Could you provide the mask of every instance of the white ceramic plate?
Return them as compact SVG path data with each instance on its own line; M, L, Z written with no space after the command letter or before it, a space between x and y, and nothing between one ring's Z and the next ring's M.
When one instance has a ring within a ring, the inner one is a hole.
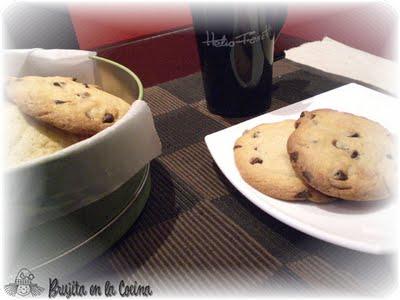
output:
M276 122L286 119L297 119L301 111L322 108L329 108L352 113L363 116L379 122L394 134L398 134L397 115L399 111L399 100L353 83L274 111L206 136L205 140L211 154L218 166L231 183L247 198L262 210L286 224L312 236L341 246L369 253L381 254L394 251L396 247L395 237L396 207L395 201L381 202L363 202L337 201L330 204L298 203L281 201L262 194L246 183L241 177L235 165L233 151L234 142L244 131L262 123Z

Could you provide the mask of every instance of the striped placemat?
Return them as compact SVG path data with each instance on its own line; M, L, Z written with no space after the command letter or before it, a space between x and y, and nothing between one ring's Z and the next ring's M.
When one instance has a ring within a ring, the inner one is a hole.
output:
M214 163L204 143L204 136L242 121L243 118L225 118L210 114L206 108L201 73L191 75L145 89L145 99L151 107L163 146L163 154L151 163L152 189L150 198L144 211L134 226L113 248L72 276L82 281L115 280L125 279L130 282L151 285L154 295L226 294L243 295L278 295L295 293L296 295L313 296L332 294L349 295L381 295L395 286L396 274L392 256L378 256L361 253L330 244L311 237L283 224L257 208L242 196L225 178ZM274 90L271 111L351 82L350 79L322 72L284 59L274 65Z

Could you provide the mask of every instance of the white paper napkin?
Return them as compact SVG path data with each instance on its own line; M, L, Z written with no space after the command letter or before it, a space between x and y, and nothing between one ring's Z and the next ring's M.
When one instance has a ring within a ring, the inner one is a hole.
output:
M398 65L394 62L345 45L328 37L326 37L320 41L316 41L304 44L298 47L290 49L285 52L287 58L295 62L310 66L321 70L330 73L343 76L364 82L380 88L394 94L398 92L397 82Z

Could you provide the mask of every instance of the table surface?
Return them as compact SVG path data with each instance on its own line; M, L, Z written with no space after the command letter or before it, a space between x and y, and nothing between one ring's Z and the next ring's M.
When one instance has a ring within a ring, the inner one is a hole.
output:
M93 281L113 278L151 285L154 293L159 295L216 293L277 295L294 293L305 296L334 294L357 295L382 295L395 286L396 274L393 255L376 256L347 249L324 242L289 227L260 210L243 197L226 179L212 160L204 142L206 135L245 120L245 118L225 118L211 114L206 109L201 74L197 73L145 89L145 99L149 104L153 113L156 127L163 145L163 154L151 163L152 189L150 197L143 213L127 234L107 252L73 275L74 279ZM271 111L354 81L350 79L330 74L284 59L274 64L274 87Z

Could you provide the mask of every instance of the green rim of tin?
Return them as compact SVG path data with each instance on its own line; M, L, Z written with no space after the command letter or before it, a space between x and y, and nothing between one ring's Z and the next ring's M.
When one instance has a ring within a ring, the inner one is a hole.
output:
M142 83L138 76L132 71L128 68L114 61L95 55L90 57L92 59L105 62L113 65L123 70L131 76L136 82L138 86L138 99L136 100L143 100L144 90Z

